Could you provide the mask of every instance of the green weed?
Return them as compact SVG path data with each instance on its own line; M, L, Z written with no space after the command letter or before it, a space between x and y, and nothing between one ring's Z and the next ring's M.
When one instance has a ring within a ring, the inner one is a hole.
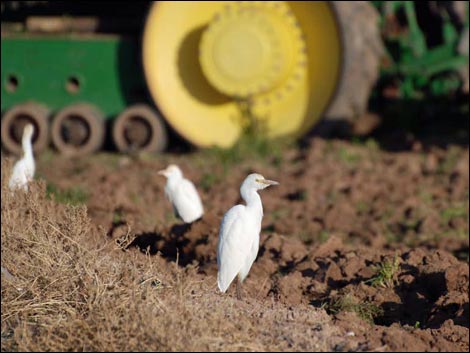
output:
M459 148L454 146L451 146L447 152L444 159L442 160L437 169L438 174L447 174L451 173L454 169L460 157L461 153Z
M322 230L319 234L319 241L322 243L326 242L328 240L329 236L329 232L325 230Z
M288 217L288 216L291 212L290 213L290 209L286 208L278 208L271 212L272 219L276 221L283 218Z
M369 212L371 208L371 207L367 202L363 201L359 201L356 205L356 209L359 214L365 214Z
M457 218L464 217L468 215L467 209L463 203L459 204L457 204L453 206L449 207L440 212L441 220L442 224L444 225L448 224L451 219Z
M345 147L341 147L338 152L338 158L343 162L349 165L355 165L361 160L361 156Z
M84 189L79 186L72 187L67 189L59 189L55 184L51 183L47 183L46 190L46 194L48 198L54 198L57 202L65 204L75 205L82 204L86 203L89 197L88 193Z
M302 231L298 233L297 232L297 236L304 244L309 245L313 243L313 237L311 233L307 231Z
M366 138L368 139L363 139L359 137L355 136L351 139L352 144L365 147L366 148L371 151L377 151L380 149L380 145L378 141L371 137Z
M383 309L372 303L368 302L357 303L354 297L349 294L338 297L332 298L326 306L327 311L333 314L336 314L343 311L348 312L354 312L362 319L372 324L374 323L374 318L383 315Z
M363 283L369 283L373 286L376 287L380 286L385 287L391 287L393 284L395 275L399 268L399 259L397 254L392 261L387 260L382 263L379 263L376 267L376 274L370 279Z
M207 192L208 191L211 189L214 184L218 183L221 179L219 175L215 173L205 173L202 177L199 184L203 190Z
M240 114L237 118L238 122L242 128L242 133L235 145L228 149L217 147L212 147L203 152L204 157L214 159L223 167L224 175L226 174L229 168L245 160L255 160L268 163L278 167L282 164L282 151L293 144L293 140L288 138L278 139L274 139L268 138L266 124L266 117L255 116L253 112L252 105L249 100L239 100L238 105Z
M124 221L124 215L121 209L116 209L115 211L114 209L112 223L115 226L117 226L123 223Z

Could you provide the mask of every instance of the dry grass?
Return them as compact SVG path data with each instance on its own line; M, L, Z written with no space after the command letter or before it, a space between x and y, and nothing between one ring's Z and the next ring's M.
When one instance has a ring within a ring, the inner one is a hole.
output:
M138 351L277 350L330 350L340 339L325 312L311 307L288 308L265 298L263 302L248 298L241 302L227 295L216 293L215 278L197 273L196 269L190 266L182 268L157 256L145 255L135 250L125 251L90 223L86 207L60 204L47 198L45 182L34 181L28 193L11 194L7 188L7 182L11 167L11 162L2 160L1 201L1 264L12 276L5 275L3 270L1 286L2 351Z

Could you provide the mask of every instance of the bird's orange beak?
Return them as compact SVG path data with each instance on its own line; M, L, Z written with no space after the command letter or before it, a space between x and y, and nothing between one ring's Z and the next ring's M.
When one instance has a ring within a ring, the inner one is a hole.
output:
M271 180L263 179L258 181L260 182L267 185L279 185L279 182Z

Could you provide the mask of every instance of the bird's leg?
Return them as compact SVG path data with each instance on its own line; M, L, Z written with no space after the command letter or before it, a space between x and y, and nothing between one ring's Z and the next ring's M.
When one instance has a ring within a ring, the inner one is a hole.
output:
M237 280L237 284L236 289L237 299L240 300L242 299L241 294L241 282L239 277Z

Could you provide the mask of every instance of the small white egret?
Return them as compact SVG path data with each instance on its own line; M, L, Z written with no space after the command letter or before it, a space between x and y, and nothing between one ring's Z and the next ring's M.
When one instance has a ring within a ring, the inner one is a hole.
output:
M18 160L15 164L13 168L12 174L9 181L9 186L10 190L21 189L27 192L28 188L28 182L32 180L34 176L35 170L35 163L33 154L32 139L34 131L34 128L32 124L28 123L25 127L23 131L22 142L22 146L24 154L22 159Z
M165 176L167 178L167 182L165 186L165 193L169 201L171 202L176 215L180 217L185 223L190 223L202 217L203 213L203 206L196 188L191 181L183 177L182 171L178 166L171 164L165 169L158 172L158 174Z
M259 239L263 214L263 209L261 199L257 191L265 188L271 185L277 185L280 183L270 180L266 180L261 174L249 174L240 187L240 193L247 205L237 205L233 207L224 215L219 232L219 239L217 256L218 270L218 286L221 292L225 293L228 288L238 274L237 289L237 298L241 300L241 284L248 274L252 265L256 258L259 248Z

